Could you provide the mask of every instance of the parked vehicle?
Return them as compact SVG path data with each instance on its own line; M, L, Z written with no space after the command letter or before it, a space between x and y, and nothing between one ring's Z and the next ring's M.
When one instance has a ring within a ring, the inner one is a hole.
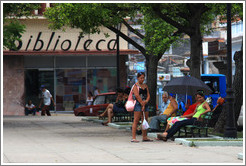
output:
M80 107L74 109L74 115L77 116L96 116L100 114L99 111L104 111L108 105L108 104L113 103L116 101L116 93L114 92L110 92L108 93L103 93L96 96L94 100L92 105L88 106L84 106Z
M222 74L202 74L201 76L201 80L207 85L208 85L213 92L209 95L205 96L206 97L209 104L213 106L213 108L217 105L217 101L219 97L225 98L226 96L226 76ZM185 104L185 95L178 95L178 102L180 107L185 111L185 106L184 102ZM187 100L189 99L191 102L192 104L192 96L187 96Z
M214 108L217 104L217 101L219 97L225 98L226 96L226 76L222 74L202 74L201 76L201 80L207 85L209 86L212 91L213 89L213 91L210 95L206 96L207 98L210 97L212 101L211 102Z

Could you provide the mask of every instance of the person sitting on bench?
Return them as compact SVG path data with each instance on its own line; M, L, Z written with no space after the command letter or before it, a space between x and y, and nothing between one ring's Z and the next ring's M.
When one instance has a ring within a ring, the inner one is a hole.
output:
M125 104L128 98L129 93L129 91L130 93L129 88L127 88L123 91L122 89L118 89L117 92L117 97L116 102L115 104L111 104L106 108L105 112L100 115L101 116L106 115L108 116L108 120L107 121L102 123L102 125L106 125L107 127L108 123L111 123L112 121L112 117L113 119L114 114L121 113L128 113L126 109L125 108Z
M195 121L201 120L202 119L204 114L211 111L209 104L206 101L203 92L197 92L196 95L197 100L199 103L197 105L196 109L193 114L192 118L190 119L185 120L174 123L174 125L169 129L165 132L157 135L157 139L165 141L167 141L167 139L172 138L174 134L176 134L177 130L178 132L180 128L187 125L193 125Z
M169 96L169 98L170 102L166 108L163 113L157 116L152 117L149 125L150 127L149 132L156 132L160 130L160 122L162 121L166 121L169 117L173 116L172 117L176 116L176 112L178 109L178 105L176 100L175 99L175 94L170 93ZM165 93L163 95L167 97Z
M183 114L182 116L173 117L169 117L167 120L167 125L165 131L165 132L175 124L176 122L192 118L194 112L196 108L198 103L196 98L195 96L196 102L194 104L190 105L187 106L186 104L187 109Z

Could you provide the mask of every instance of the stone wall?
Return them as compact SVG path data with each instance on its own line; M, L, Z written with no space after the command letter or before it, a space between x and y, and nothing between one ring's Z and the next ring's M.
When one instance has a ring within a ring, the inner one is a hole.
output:
M4 56L3 59L3 115L24 115L24 91L25 93L24 69L23 56Z

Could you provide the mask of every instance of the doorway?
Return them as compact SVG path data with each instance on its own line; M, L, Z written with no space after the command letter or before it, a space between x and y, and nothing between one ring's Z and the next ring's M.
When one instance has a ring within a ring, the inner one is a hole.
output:
M27 104L28 100L32 100L33 104L37 107L38 107L42 96L41 90L40 89L41 85L45 85L46 89L48 89L52 95L54 100L55 100L54 93L54 71L52 70L47 70L31 69L27 69L25 72L25 101ZM54 108L52 104L50 107L50 110L54 110Z

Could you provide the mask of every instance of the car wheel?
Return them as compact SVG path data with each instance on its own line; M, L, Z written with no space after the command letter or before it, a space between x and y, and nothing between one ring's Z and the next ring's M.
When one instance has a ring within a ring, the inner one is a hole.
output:
M78 113L78 116L84 116L84 114L85 113L82 112Z

